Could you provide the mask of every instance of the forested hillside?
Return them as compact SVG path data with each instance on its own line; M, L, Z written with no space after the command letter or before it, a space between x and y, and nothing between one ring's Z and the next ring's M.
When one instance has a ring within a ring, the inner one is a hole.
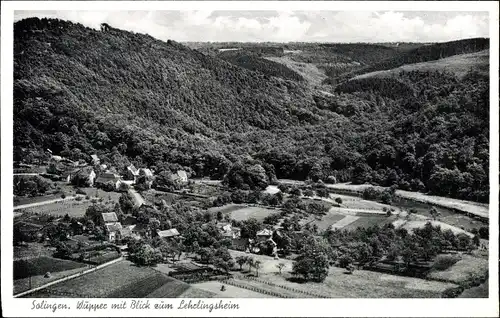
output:
M241 160L260 160L268 172L272 169L278 178L322 180L333 174L340 181L368 182L484 202L488 197L488 78L472 71L462 79L444 72L406 72L391 82L369 81L352 81L337 87L333 96L314 90L301 81L282 79L279 74L270 76L248 70L212 55L207 55L173 41L163 42L149 36L113 29L103 32L65 21L32 18L15 23L14 126L15 160L31 161L49 148L55 153L75 159L87 159L90 154L97 153L104 161L119 167L132 162L139 166L156 167L157 172L177 165L187 168L194 176L220 178L229 171L231 164ZM394 49L377 47L380 52ZM374 63L367 56L365 63Z
M285 79L299 81L304 81L303 77L297 73L286 66L282 64L269 60L260 57L255 53L238 50L234 51L224 51L217 56L233 64L244 68L249 70L258 72L268 76L272 76L279 77Z
M424 45L411 50L399 52L395 55L377 62L342 75L338 78L333 77L326 82L331 84L351 78L357 75L378 71L396 68L406 64L411 64L438 60L444 58L456 55L477 52L485 50L489 48L489 39L485 38L474 38L463 40L453 41L449 42Z

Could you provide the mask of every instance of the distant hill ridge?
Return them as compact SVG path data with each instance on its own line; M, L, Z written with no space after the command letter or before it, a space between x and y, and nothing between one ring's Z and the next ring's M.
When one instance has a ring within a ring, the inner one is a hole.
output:
M400 52L394 56L373 64L348 73L344 74L337 79L337 82L344 80L363 74L396 68L407 64L411 64L432 61L456 55L478 52L489 48L489 38L471 38L473 39L468 39L432 44L425 45L406 51Z

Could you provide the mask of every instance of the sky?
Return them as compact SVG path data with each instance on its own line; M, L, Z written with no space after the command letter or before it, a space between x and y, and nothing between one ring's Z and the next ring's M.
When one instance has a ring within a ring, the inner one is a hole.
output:
M196 42L329 42L441 42L474 37L489 37L489 21L488 12L387 11L262 11L15 11L15 20L33 16L57 18L77 22L89 27L98 29L100 24L105 22L117 28L135 32L148 34L161 40L170 39L181 42L191 41Z

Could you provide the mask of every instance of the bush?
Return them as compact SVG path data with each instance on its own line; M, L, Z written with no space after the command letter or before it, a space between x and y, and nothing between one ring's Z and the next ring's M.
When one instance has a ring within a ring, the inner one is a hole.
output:
M66 194L64 192L62 195L61 193L61 198L64 199L66 198Z
M76 194L86 195L86 192L82 190L79 188L76 189Z
M436 270L441 271L445 270L449 268L456 263L461 259L459 256L453 255L438 255L435 259L432 268Z
M344 203L343 202L342 198L338 197L335 199L336 204L337 203L340 204Z
M454 287L448 288L444 291L442 293L441 298L455 298L459 296L464 290L464 288L460 286L458 287Z

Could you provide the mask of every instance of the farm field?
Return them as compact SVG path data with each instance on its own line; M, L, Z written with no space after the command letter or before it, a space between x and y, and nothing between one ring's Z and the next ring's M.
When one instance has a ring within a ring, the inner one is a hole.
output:
M26 259L35 258L43 256L51 257L51 251L46 248L42 243L27 243L26 246L15 246L13 247L14 253L14 260Z
M80 217L84 216L86 211L89 206L93 204L90 200L84 200L80 201L72 200L68 200L64 201L51 203L39 206L22 209L19 210L19 212L37 213L44 214L48 214L56 216L63 216L67 214L71 217Z
M124 298L141 298L145 297L154 298L171 298L178 297L186 292L190 289L190 285L170 277L149 267L138 267L128 261L120 261L116 263L93 272L49 287L29 295L29 297L67 297ZM199 296L203 295L210 296L202 292L198 292ZM189 293L196 294L196 289Z
M193 284L191 285L197 288L208 292L215 295L213 297L222 298L273 298L272 296L252 291L247 289L234 286L228 284L224 284L226 288L225 292L220 290L223 283L217 281L209 281Z
M14 261L13 271L14 269L14 294L16 294L29 289L37 287L58 279L77 273L88 268L88 265L68 260L63 260L45 256L40 256L42 257ZM50 272L50 277L44 277L46 272ZM31 285L30 282L30 275L31 277Z
M350 230L355 229L359 227L368 227L372 226L377 225L381 226L385 224L392 223L397 217L398 216L394 216L388 217L384 215L379 215L367 216L363 215L365 216L360 216L357 220L343 227L343 229L347 229Z
M220 211L224 214L230 214L230 217L235 220L240 221L246 220L250 218L254 218L258 220L263 220L267 216L278 212L278 210L264 208L260 207L234 204L231 204L220 207L212 208L209 209L210 212L216 213Z
M316 224L317 225L319 230L323 231L329 229L332 225L345 218L346 217L345 215L333 212L329 212L325 215L323 215L321 220L315 220L310 223L312 225Z
M383 274L376 272L361 270L357 270L351 275L345 273L345 269L331 267L329 271L329 275L323 283L315 283L313 282L301 283L291 281L292 276L288 273L281 275L274 273L260 275L262 279L274 283L316 294L321 294L333 298L425 298L440 297L442 292L449 288L456 287L455 284L424 280L415 278Z
M486 259L474 257L466 254L460 255L463 258L446 270L442 271L438 271L432 270L427 276L427 278L434 279L442 281L446 281L459 284L469 281L473 277L479 278L483 278L487 277L488 273L488 260Z
M13 267L14 271L14 279L19 279L37 275L42 275L48 272L56 272L78 268L85 267L85 264L72 261L54 258L45 256L40 256L42 257L14 261Z
M341 194L331 193L330 198L334 200L338 198L342 199L341 207L346 208L354 209L373 210L382 211L384 207L388 209L396 207L390 205L384 204L377 202L363 199L359 197L346 195Z
M424 227L427 222L432 222L430 223L434 226L440 226L442 230L446 230L450 229L453 233L458 234L463 233L468 235L473 238L473 234L471 233L456 227L439 221L429 220L412 220L407 222L406 222L401 226L407 230L411 230L415 228L420 228Z
M32 197L20 197L18 196L14 197L14 206L36 203L52 200L59 199L61 198L60 194L51 194L47 195Z

